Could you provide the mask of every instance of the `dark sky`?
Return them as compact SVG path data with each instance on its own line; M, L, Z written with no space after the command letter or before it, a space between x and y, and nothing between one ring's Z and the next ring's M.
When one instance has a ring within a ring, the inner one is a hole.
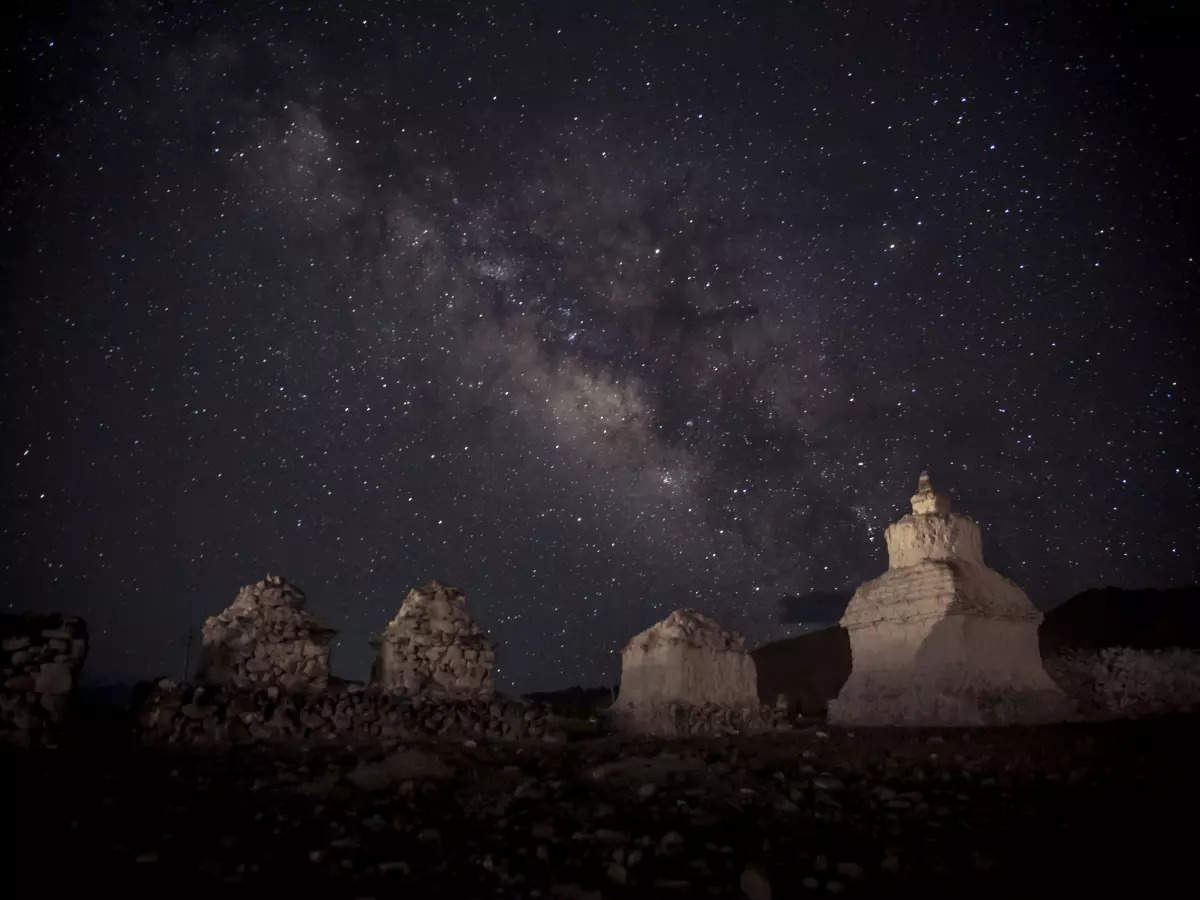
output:
M501 684L520 690L615 681L621 645L672 609L690 604L759 641L773 636L782 595L846 591L887 567L880 530L904 512L922 466L983 526L985 557L1047 607L1091 585L1162 586L1197 581L1197 167L1200 133L1195 16L1139 4L590 4L242 4L77 3L10 14L3 52L3 496L1 587L6 607L81 613L93 629L92 678L180 673L183 635L267 572L284 574L308 592L310 610L343 633L333 655L338 675L365 676L368 645L410 587L436 577L465 589L474 616L501 641ZM807 628L831 615L819 599Z

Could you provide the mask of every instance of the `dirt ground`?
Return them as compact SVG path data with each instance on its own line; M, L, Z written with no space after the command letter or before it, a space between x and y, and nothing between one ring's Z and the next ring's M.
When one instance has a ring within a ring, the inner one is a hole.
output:
M886 896L1004 896L1119 889L1158 893L1194 870L1198 716L1126 722L996 730L843 730L816 723L786 734L676 742L601 738L525 746L455 742L344 748L203 752L139 747L117 723L82 731L56 750L2 752L12 823L8 865L17 897L53 897L84 890L115 896L203 895L337 897L535 898Z

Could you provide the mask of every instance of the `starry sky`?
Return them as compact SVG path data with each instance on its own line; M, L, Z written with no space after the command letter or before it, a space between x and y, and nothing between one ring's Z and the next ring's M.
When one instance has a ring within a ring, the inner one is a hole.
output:
M1047 608L1092 585L1163 586L1197 581L1197 158L1200 134L1196 14L1147 4L417 3L233 4L100 2L22 5L3 37L3 112L2 541L0 584L7 609L60 610L86 616L93 635L87 675L100 679L182 674L185 636L267 572L283 574L307 591L310 611L341 633L332 655L336 675L365 677L370 634L380 631L409 588L435 577L464 589L476 620L500 642L500 685L518 691L615 682L624 641L679 606L694 606L758 642L835 620L828 600L887 568L881 529L906 511L921 467L983 526L985 558ZM785 597L800 622L779 623Z

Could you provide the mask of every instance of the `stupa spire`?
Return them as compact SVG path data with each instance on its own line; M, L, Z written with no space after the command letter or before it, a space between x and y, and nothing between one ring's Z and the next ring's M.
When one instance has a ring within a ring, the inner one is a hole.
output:
M951 503L948 495L934 490L928 471L922 470L919 477L917 492L910 498L913 514L918 515L927 515L932 514L945 515L951 512Z

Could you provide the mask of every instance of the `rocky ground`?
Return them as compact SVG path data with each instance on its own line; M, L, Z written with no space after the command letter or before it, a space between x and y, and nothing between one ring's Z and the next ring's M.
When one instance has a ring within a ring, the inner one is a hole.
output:
M3 751L16 840L8 843L17 896L61 896L71 889L105 887L125 896L210 893L339 897L800 897L829 894L1006 896L1086 889L1156 891L1194 869L1195 762L1200 716L1006 730L844 731L818 724L769 736L673 742L592 737L556 744L515 745L456 742L266 752L248 749L207 752L137 748L120 722L83 729L55 750Z

